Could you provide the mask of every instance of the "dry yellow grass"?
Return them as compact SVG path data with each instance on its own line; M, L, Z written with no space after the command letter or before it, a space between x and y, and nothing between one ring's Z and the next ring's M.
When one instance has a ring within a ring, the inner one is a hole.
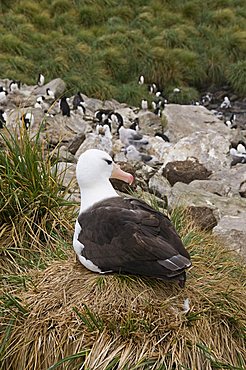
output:
M180 289L177 284L135 277L111 275L102 276L90 272L77 262L72 251L68 260L64 262L56 262L42 272L33 271L33 285L25 292L16 293L7 291L8 303L14 295L17 302L7 305L5 299L5 309L3 313L3 326L4 350L2 358L3 370L9 370L86 369L108 370L113 369L176 369L209 370L217 368L244 370L246 363L245 333L246 313L245 268L211 236L190 231L188 248L192 256L193 266L189 272L185 289ZM190 301L190 309L188 313L183 312L183 304L186 297Z

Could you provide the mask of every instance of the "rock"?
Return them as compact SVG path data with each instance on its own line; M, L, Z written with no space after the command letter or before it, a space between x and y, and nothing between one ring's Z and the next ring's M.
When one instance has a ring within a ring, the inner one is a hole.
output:
M84 132L81 132L76 135L70 143L67 149L71 154L75 155L76 152L84 141L86 136Z
M142 162L128 162L130 163L134 163L134 167L136 172L135 171L136 177L137 175L139 179L143 179L147 184L149 180L152 176L153 176L156 171L156 169L151 166L147 165L149 164L145 164Z
M90 128L86 122L82 119L81 117L79 121L76 117L70 116L72 117L63 116L59 114L53 117L46 117L46 128L45 133L47 141L52 144L56 145L61 142L70 144L76 136L78 132L84 135Z
M173 186L177 182L182 182L188 184L192 181L197 179L198 180L203 180L208 179L212 171L208 171L204 165L200 164L196 158L189 158L184 161L179 161L169 162L163 169L163 175L168 179L169 183Z
M138 113L139 123L140 128L146 135L153 136L157 132L161 132L162 130L162 123L161 118L150 111L141 111Z
M236 113L238 128L230 130L215 116L216 112L212 113L202 106L185 106L174 104L167 104L164 110L164 114L161 118L150 111L127 106L112 99L103 101L82 95L85 102L86 114L81 114L75 110L71 109L71 117L62 117L58 102L52 102L51 108L47 98L47 105L40 109L34 108L37 96L45 95L48 87L55 93L57 98L66 92L66 86L63 80L58 78L41 87L22 85L20 89L9 93L3 108L7 116L7 128L3 127L2 132L19 130L21 113L31 112L34 117L34 123L28 131L33 138L37 132L47 155L50 151L57 156L59 161L57 169L64 186L68 186L67 198L80 202L80 195L78 186L75 176L76 161L82 152L91 148L98 148L109 152L113 157L115 162L120 162L122 168L135 176L134 184L130 187L121 181L113 180L115 186L118 191L131 193L136 190L141 191L141 196L147 195L154 206L158 204L167 206L167 199L171 209L180 205L188 208L189 217L202 229L211 230L211 228L234 248L241 251L245 237L246 193L246 164L238 164L231 168L231 158L229 150L231 144L237 145L238 140L245 141L246 136L245 125L245 101L240 106L233 102L233 109ZM104 136L98 136L95 132L96 125L95 112L99 109L108 109L120 113L127 127L131 125L134 119L138 118L141 132L149 143L144 149L144 153L155 157L158 163L164 164L160 168L137 162L133 164L126 161L121 141L113 133L113 140ZM168 128L165 133L171 142L166 142L153 135L157 132L161 132L168 121ZM0 84L8 89L11 79L0 80ZM208 107L218 110L220 103L213 104ZM225 111L223 117L227 118L232 113ZM72 108L73 96L69 96L69 103ZM0 143L4 148L4 142L0 137ZM49 110L45 115L44 109ZM215 226L218 220L219 224Z
M246 258L246 247L245 243L246 237L246 212L242 212L236 216L230 215L226 215L222 217L217 226L213 229L213 233L219 237L230 249L234 250L239 253Z
M56 148L55 151L54 151L57 156L58 160L61 162L66 162L71 163L75 161L74 155L73 155L68 151L66 146L62 145L62 146Z
M59 162L56 164L58 165L53 167L53 171L57 171L57 173L61 182L65 187L69 186L69 192L77 192L80 190L79 189L76 178L76 164L72 163L64 162Z
M209 177L212 182L213 180L218 181L229 187L230 189L228 196L238 196L241 188L242 184L246 182L246 165L244 164L237 164L237 165L228 169L222 169L217 171Z
M168 203L171 209L172 209L178 206L182 206L187 207L191 206L200 207L208 207L212 209L215 216L217 220L221 219L223 216L228 215L237 216L241 213L246 211L246 199L239 197L241 196L228 198L229 197L224 197L201 190L192 188L191 186L183 183L177 182L171 189L169 196Z
M196 132L189 136L185 137L180 140L175 144L167 149L166 153L162 159L165 167L167 163L177 161L183 161L190 157L194 157L209 170L215 172L224 168L229 169L231 160L229 154L228 154L230 142L229 138L225 137L220 134L210 130L206 132Z
M120 103L117 101L113 99L111 100L106 100L104 103L104 109L109 109L113 111L119 110L123 108L121 103Z
M171 186L167 179L160 174L159 173L155 173L149 180L149 184L148 184L150 192L155 195L162 199L165 199L167 204L167 199L169 194L171 190Z
M61 97L61 95L63 95L66 90L66 85L64 81L60 78L58 78L51 80L51 81L41 87L36 86L33 92L36 95L45 95L46 93L46 89L49 88L53 91L57 99Z
M212 113L206 108L202 106L168 104L165 108L164 113L166 117L168 122L167 131L167 135L170 139L171 142L176 142L182 138L189 136L196 132L206 132L212 130L217 133L228 136L230 134L228 128Z
M149 144L147 150L148 148L148 154L151 155L155 156L159 161L163 161L163 157L164 159L167 155L171 147L172 148L173 146L174 145L161 139L157 137L153 137L149 136L148 138Z
M104 108L103 106L103 102L101 100L92 98L88 98L88 97L82 94L82 96L86 104L86 110L91 110L89 111L95 112L96 110Z
M207 179L209 180L195 180L190 183L190 185L193 189L202 190L211 193L216 194L220 196L230 196L231 190L230 186L226 185L223 181L219 181L213 180Z
M103 137L98 135L94 133L90 133L88 134L87 134L85 139L81 145L80 146L75 155L75 158L78 159L80 155L88 149L92 149L95 148L106 151L108 153L111 155L112 155L112 141L104 136Z
M91 132L92 130L90 126L87 121L84 120L81 116L77 115L72 115L71 117L67 117L70 119L65 120L66 129L74 134L82 133L84 134L88 132Z
M209 231L213 229L217 224L217 221L211 208L203 206L201 207L200 207L191 206L187 207L187 213L188 215L198 228L203 229L201 230Z

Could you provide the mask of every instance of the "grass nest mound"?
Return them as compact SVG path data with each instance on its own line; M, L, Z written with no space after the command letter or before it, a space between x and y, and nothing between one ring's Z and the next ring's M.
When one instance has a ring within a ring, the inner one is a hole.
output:
M246 313L245 268L232 255L208 234L192 234L187 245L192 257L193 265L189 272L185 289L180 289L177 284L132 276L118 275L99 275L86 270L75 258L73 254L66 261L54 263L42 272L32 271L32 285L27 286L25 292L7 291L3 297L1 348L2 369L16 370L89 369L193 369L211 370L216 368L244 370L246 365L245 331Z

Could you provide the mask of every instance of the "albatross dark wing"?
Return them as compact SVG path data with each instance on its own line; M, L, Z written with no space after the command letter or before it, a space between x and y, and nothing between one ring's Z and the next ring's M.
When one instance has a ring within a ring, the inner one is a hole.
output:
M185 280L185 269L191 265L189 254L184 247L181 240L177 234L169 219L161 213L155 210L144 202L134 198L128 198L114 197L98 203L80 215L78 219L81 229L78 239L85 247L82 252L83 256L91 261L103 271L112 271L120 273L125 273L155 277L165 279L176 279Z

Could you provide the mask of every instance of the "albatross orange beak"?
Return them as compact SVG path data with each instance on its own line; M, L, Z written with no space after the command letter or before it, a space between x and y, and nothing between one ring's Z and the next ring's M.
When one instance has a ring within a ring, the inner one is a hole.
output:
M120 169L120 166L113 163L113 170L111 176L111 178L113 178L121 180L131 185L133 183L134 179L133 175L124 171Z

